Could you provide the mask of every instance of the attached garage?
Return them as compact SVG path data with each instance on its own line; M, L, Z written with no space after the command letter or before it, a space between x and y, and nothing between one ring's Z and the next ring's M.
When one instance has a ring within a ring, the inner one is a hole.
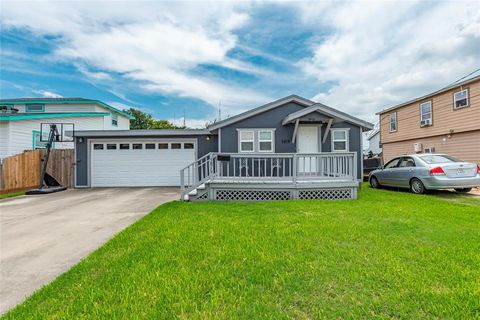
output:
M180 186L180 170L193 162L216 147L216 138L207 135L204 130L187 130L188 136L175 130L142 130L132 131L100 132L81 131L75 133L76 139L75 147L77 160L76 177L76 187L134 187L157 186Z
M191 140L159 140L131 141L91 141L90 145L91 159L91 187L98 187L169 186L176 186L180 185L179 171L191 163L195 161L195 141Z

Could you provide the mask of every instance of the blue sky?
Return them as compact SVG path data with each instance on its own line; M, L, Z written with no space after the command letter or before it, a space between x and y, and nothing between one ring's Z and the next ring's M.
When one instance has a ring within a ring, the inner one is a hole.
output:
M480 4L476 2L250 2L101 2L1 1L1 58L0 93L1 98L56 96L99 99L121 108L133 106L152 113L155 117L179 121L185 111L187 126L198 127L215 118L220 102L223 116L231 115L293 93L316 100L375 123L375 111L437 89L480 67Z

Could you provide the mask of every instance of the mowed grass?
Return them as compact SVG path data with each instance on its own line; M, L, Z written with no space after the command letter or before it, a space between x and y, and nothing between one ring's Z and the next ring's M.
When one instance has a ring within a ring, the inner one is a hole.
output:
M0 199L12 198L13 197L21 196L25 195L25 192L24 191L20 191L18 192L14 192L10 193L0 194Z
M478 206L400 192L371 189L364 186L357 201L298 201L255 203L188 203L174 202L163 205L121 233L87 258L7 314L4 319L294 319L363 319L368 318L391 319L465 319L480 318L480 211Z

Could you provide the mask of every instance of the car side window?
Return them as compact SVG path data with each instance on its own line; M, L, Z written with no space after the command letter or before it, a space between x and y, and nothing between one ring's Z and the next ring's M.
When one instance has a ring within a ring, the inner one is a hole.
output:
M387 163L384 167L386 169L393 168L397 166L400 159L401 158L396 158Z
M398 166L399 167L415 167L415 162L413 158L407 157L403 157L405 158L402 158Z

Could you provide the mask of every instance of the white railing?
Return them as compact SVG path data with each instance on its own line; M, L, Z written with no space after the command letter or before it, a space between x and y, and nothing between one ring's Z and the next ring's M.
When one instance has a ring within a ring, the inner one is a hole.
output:
M243 181L248 180L274 180L291 181L295 183L299 180L319 179L334 180L342 179L347 180L356 180L357 174L357 161L355 151L346 153L323 153L301 154L292 153L258 154L220 153L209 153L180 171L182 199L186 194L200 185L211 179Z

